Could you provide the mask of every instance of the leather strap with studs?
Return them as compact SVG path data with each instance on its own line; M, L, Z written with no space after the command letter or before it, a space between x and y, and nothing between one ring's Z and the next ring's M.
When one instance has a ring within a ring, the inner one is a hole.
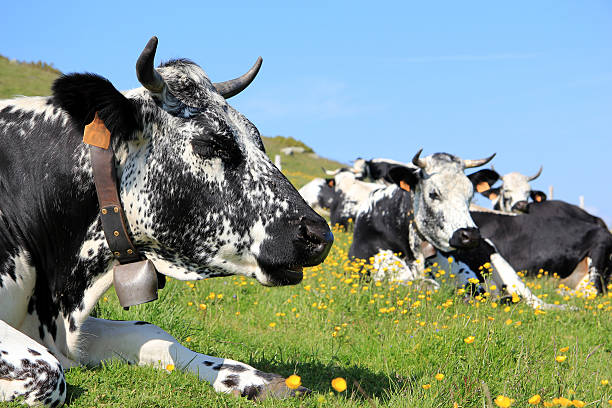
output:
M100 217L102 226L109 248L120 264L131 263L142 259L133 244L128 234L126 224L125 215L119 198L113 148L110 144L110 133L96 114L94 120L85 129L83 141L89 145L91 165L100 209ZM101 139L108 142L98 143ZM93 139L96 143L90 143Z

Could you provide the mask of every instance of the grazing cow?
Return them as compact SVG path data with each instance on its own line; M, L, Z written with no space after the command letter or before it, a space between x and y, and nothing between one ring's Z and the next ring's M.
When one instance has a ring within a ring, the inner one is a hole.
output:
M523 296L532 306L548 306L530 292L514 271L507 268L507 264L488 243L484 242L470 215L469 206L478 179L463 175L464 169L483 165L494 157L478 160L463 160L445 153L438 153L423 159L419 158L420 151L413 160L416 169L398 165L390 170L390 175L397 185L392 185L372 193L367 202L362 205L357 216L352 246L349 251L349 256L361 259L373 259L374 278L381 278L384 272L393 272L390 277L395 280L415 280L423 277L425 258L436 253L432 250L427 250L429 243L447 256L454 250L467 249L480 245L492 249L484 262L495 261L494 279L501 287L505 285L508 291ZM471 277L482 281L482 276L474 273L478 268L461 262L454 271L460 284L466 284Z
M515 270L525 271L527 275L535 276L542 269L561 278L563 283L572 289L586 289L589 285L599 293L604 292L612 270L612 235L600 219L575 206L561 201L551 200L540 202L529 203L524 214L519 215L497 212L472 210L471 214L483 237L489 239L498 251ZM464 250L460 258L473 268L479 266L482 259L469 260L475 256Z
M102 231L101 214L108 214L98 206L88 146L82 143L84 125L92 121L96 112L111 133L110 143L114 151L119 196L125 213L126 227L137 250L155 265L159 273L181 280L198 280L210 277L240 274L252 277L267 286L298 284L302 279L302 267L322 263L334 239L324 219L315 213L267 157L257 128L225 101L248 86L260 68L261 59L248 73L234 80L213 84L199 66L186 59L171 60L154 70L153 62L158 40L153 36L135 64L142 87L120 94L108 80L93 74L65 74L53 84L53 97L25 97L0 102L0 271L0 400L22 398L29 404L56 406L65 400L66 388L62 369L77 365L95 365L118 356L131 364L180 367L211 383L216 390L255 398L291 394L283 378L232 360L208 356L189 350L162 329L145 322L111 321L88 316L113 281L114 256Z
M532 190L529 183L539 177L544 167L540 167L539 171L534 176L526 176L517 172L512 172L500 177L500 176L493 168L479 171L475 177L478 177L477 191L492 201L494 205L494 209L500 211L522 213L527 211L529 198L536 202L546 201L547 195L541 191ZM501 186L494 188L490 187L501 178L502 182Z

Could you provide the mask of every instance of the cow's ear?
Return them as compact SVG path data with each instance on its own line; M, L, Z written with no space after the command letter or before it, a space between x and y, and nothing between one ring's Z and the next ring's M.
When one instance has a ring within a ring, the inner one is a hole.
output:
M468 176L474 187L474 190L479 193L483 193L491 189L492 186L499 180L500 176L496 171L489 169L483 169L469 175Z
M545 193L541 191L533 190L530 193L530 195L531 199L535 202L541 202L546 201L547 197Z
M335 179L333 178L326 178L325 180L327 185L332 188L335 186Z
M394 166L389 169L388 174L393 183L397 184L401 188L407 191L412 191L418 182L418 171L421 169L414 169L404 166Z
M493 201L497 199L499 197L501 188L499 187L495 188L494 188L481 192L482 195L486 197L490 200Z
M53 103L56 104L68 113L79 131L83 131L85 126L93 120L96 112L110 132L112 137L130 138L139 127L137 116L138 111L134 103L121 94L107 79L94 74L74 74L64 75L57 79L52 86L53 96Z

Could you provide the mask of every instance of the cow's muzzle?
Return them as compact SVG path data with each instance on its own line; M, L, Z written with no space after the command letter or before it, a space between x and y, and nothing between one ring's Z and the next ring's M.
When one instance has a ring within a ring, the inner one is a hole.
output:
M334 236L326 223L304 217L300 220L298 232L298 245L301 246L306 253L306 256L303 262L303 266L314 266L319 264L324 261L328 254L334 241Z
M528 211L528 202L524 200L516 202L513 206L512 209L513 212L523 213L527 213Z
M478 244L480 240L481 236L479 230L475 228L460 228L454 232L451 238L449 243L453 248L462 249L466 249L475 248Z

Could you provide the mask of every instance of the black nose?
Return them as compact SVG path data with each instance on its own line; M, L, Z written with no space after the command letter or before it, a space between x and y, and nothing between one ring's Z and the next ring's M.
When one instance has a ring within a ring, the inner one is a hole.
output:
M519 201L513 205L512 210L512 211L517 212L524 212L522 213L528 212L528 202L524 200L523 201Z
M307 254L302 266L314 266L320 264L326 257L330 250L334 240L334 237L326 222L322 220L314 220L304 217L301 218L299 225L299 230L298 237Z
M466 249L473 248L477 246L480 240L481 236L479 230L475 228L462 228L455 231L452 236L450 240L450 245L455 248L462 249Z

